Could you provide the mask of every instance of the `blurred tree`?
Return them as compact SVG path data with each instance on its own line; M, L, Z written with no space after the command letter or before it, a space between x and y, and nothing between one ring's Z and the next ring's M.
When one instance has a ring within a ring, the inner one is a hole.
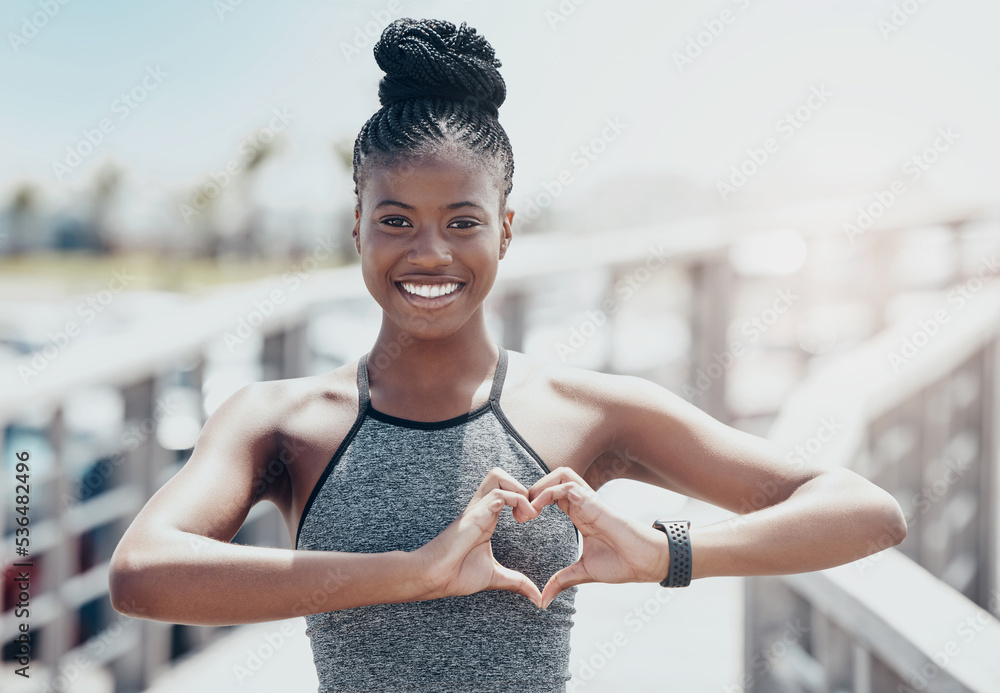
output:
M241 259L264 258L268 256L266 245L265 229L263 227L261 206L254 190L256 180L264 164L269 160L273 159L279 145L280 133L266 140L262 135L265 129L259 129L247 141L252 141L252 150L243 162L243 168L234 179L235 184L233 192L237 208L233 213L231 231L222 235L217 251L216 257L222 254L231 254Z
M8 239L6 244L10 255L19 256L41 245L41 240L37 238L40 225L39 215L39 189L33 182L23 182L16 187L7 212Z
M110 216L109 211L115 203L124 177L124 170L117 164L108 160L95 174L91 196L90 226L94 235L95 249L105 254L115 249L115 243L109 223Z
M192 226L197 252L217 260L224 255L234 255L244 259L267 256L259 202L254 194L254 183L264 163L273 157L280 134L266 139L261 136L265 129L259 129L241 141L240 150L244 155L235 174L219 182L208 176L201 185L196 187L193 196L187 195L177 205L186 211L185 219Z
M353 162L354 138L346 135L344 135L333 141L332 148L335 158L338 162L349 175L353 175Z
M103 254L112 252L116 243L109 222L111 209L115 203L123 176L123 169L117 164L108 160L94 173L90 186L85 194L85 201L83 205L87 210L84 216L73 213L61 218L55 223L53 247L61 251L89 251Z
M334 236L341 251L341 260L347 264L361 260L355 251L352 233L354 227L353 206L343 215L337 215L334 221ZM334 158L350 180L353 180L353 161L355 137L351 135L343 135L331 142L331 147Z
M262 222L261 206L254 194L254 185L261 168L266 161L273 158L280 145L282 135L280 133L272 139L264 141L258 132L258 141L259 145L245 164L245 173L241 178L240 190L247 214L243 219L243 223L238 237L241 242L244 257L254 256L262 258L267 257L267 253L265 233Z

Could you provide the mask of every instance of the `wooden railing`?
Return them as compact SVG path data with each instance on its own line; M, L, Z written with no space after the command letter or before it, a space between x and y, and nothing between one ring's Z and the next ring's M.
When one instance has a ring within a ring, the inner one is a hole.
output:
M782 577L755 577L747 580L744 690L876 693L904 691L950 691L987 693L1000 690L1000 583L998 579L1000 508L1000 284L969 281L964 301L949 300L962 293L947 292L918 319L904 320L805 380L787 401L768 437L793 459L848 466L894 494L908 519L908 538L895 549L888 540L872 556L835 569Z

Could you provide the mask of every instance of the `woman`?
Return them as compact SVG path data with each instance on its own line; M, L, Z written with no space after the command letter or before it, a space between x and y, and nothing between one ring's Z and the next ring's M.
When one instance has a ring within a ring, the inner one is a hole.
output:
M510 143L496 116L506 94L492 47L473 29L441 21L400 19L386 28L374 52L386 74L378 87L382 106L362 128L354 147L355 221L353 237L368 289L384 311L381 330L367 355L321 376L250 384L229 398L208 420L188 463L152 497L124 536L113 557L110 588L116 610L164 621L195 624L236 624L305 616L322 690L565 690L576 584L654 582L677 587L702 577L775 574L818 570L855 560L906 536L901 509L889 494L846 468L791 467L767 441L725 426L674 394L646 380L546 364L497 346L487 330L483 307L509 243L514 212L506 207L514 170ZM687 522L646 527L606 507L594 491L610 478L628 478L661 486L745 515L688 531ZM229 544L255 502L272 501L283 513L295 550Z

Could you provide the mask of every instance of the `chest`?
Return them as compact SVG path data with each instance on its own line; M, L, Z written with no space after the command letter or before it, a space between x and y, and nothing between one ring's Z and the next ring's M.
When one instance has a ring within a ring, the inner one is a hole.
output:
M527 488L545 473L538 459L549 469L566 466L583 476L601 454L607 437L605 423L592 410L553 396L541 389L505 388L501 401L504 428L490 412L457 439L440 431L423 431L378 427L369 419L363 424L364 446L371 458L362 470L345 465L336 474L343 475L349 470L363 478L373 488L386 488L403 480L426 497L442 502L442 495L435 488L420 486L429 482L434 459L442 460L458 452L481 461L479 468L465 463L462 479L455 479L448 502L440 508L452 519L461 511L496 458L495 447L502 441L501 448L513 447L511 454L522 460L523 468L514 474ZM290 539L294 542L306 505L337 452L344 453L343 446L357 422L357 405L328 410L320 417L313 415L289 423L291 430L300 432L280 445L295 462L286 466L286 476L271 498L285 517ZM396 501L409 510L410 500ZM430 463L414 461L428 456L432 457ZM480 425L491 419L491 425L485 429Z
M464 424L442 430L420 430L396 426L367 418L321 480L306 508L297 537L299 549L375 553L398 550L414 551L433 539L461 514L490 468L499 466L528 488L547 472L534 457L491 412ZM545 580L558 569L575 561L578 546L575 525L556 505L547 506L539 517L527 523L517 523L507 507L502 511L493 534L492 545L496 559L536 579Z

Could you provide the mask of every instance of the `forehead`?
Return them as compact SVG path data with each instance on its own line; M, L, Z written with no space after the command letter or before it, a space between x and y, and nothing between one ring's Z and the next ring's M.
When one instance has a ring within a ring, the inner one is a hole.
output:
M385 199L391 199L415 206L422 204L445 205L456 201L469 200L476 202L486 208L491 208L499 204L499 194L494 175L472 158L441 154L416 158L402 158L391 164L375 164L371 169L371 175L362 193L367 203L376 204Z

